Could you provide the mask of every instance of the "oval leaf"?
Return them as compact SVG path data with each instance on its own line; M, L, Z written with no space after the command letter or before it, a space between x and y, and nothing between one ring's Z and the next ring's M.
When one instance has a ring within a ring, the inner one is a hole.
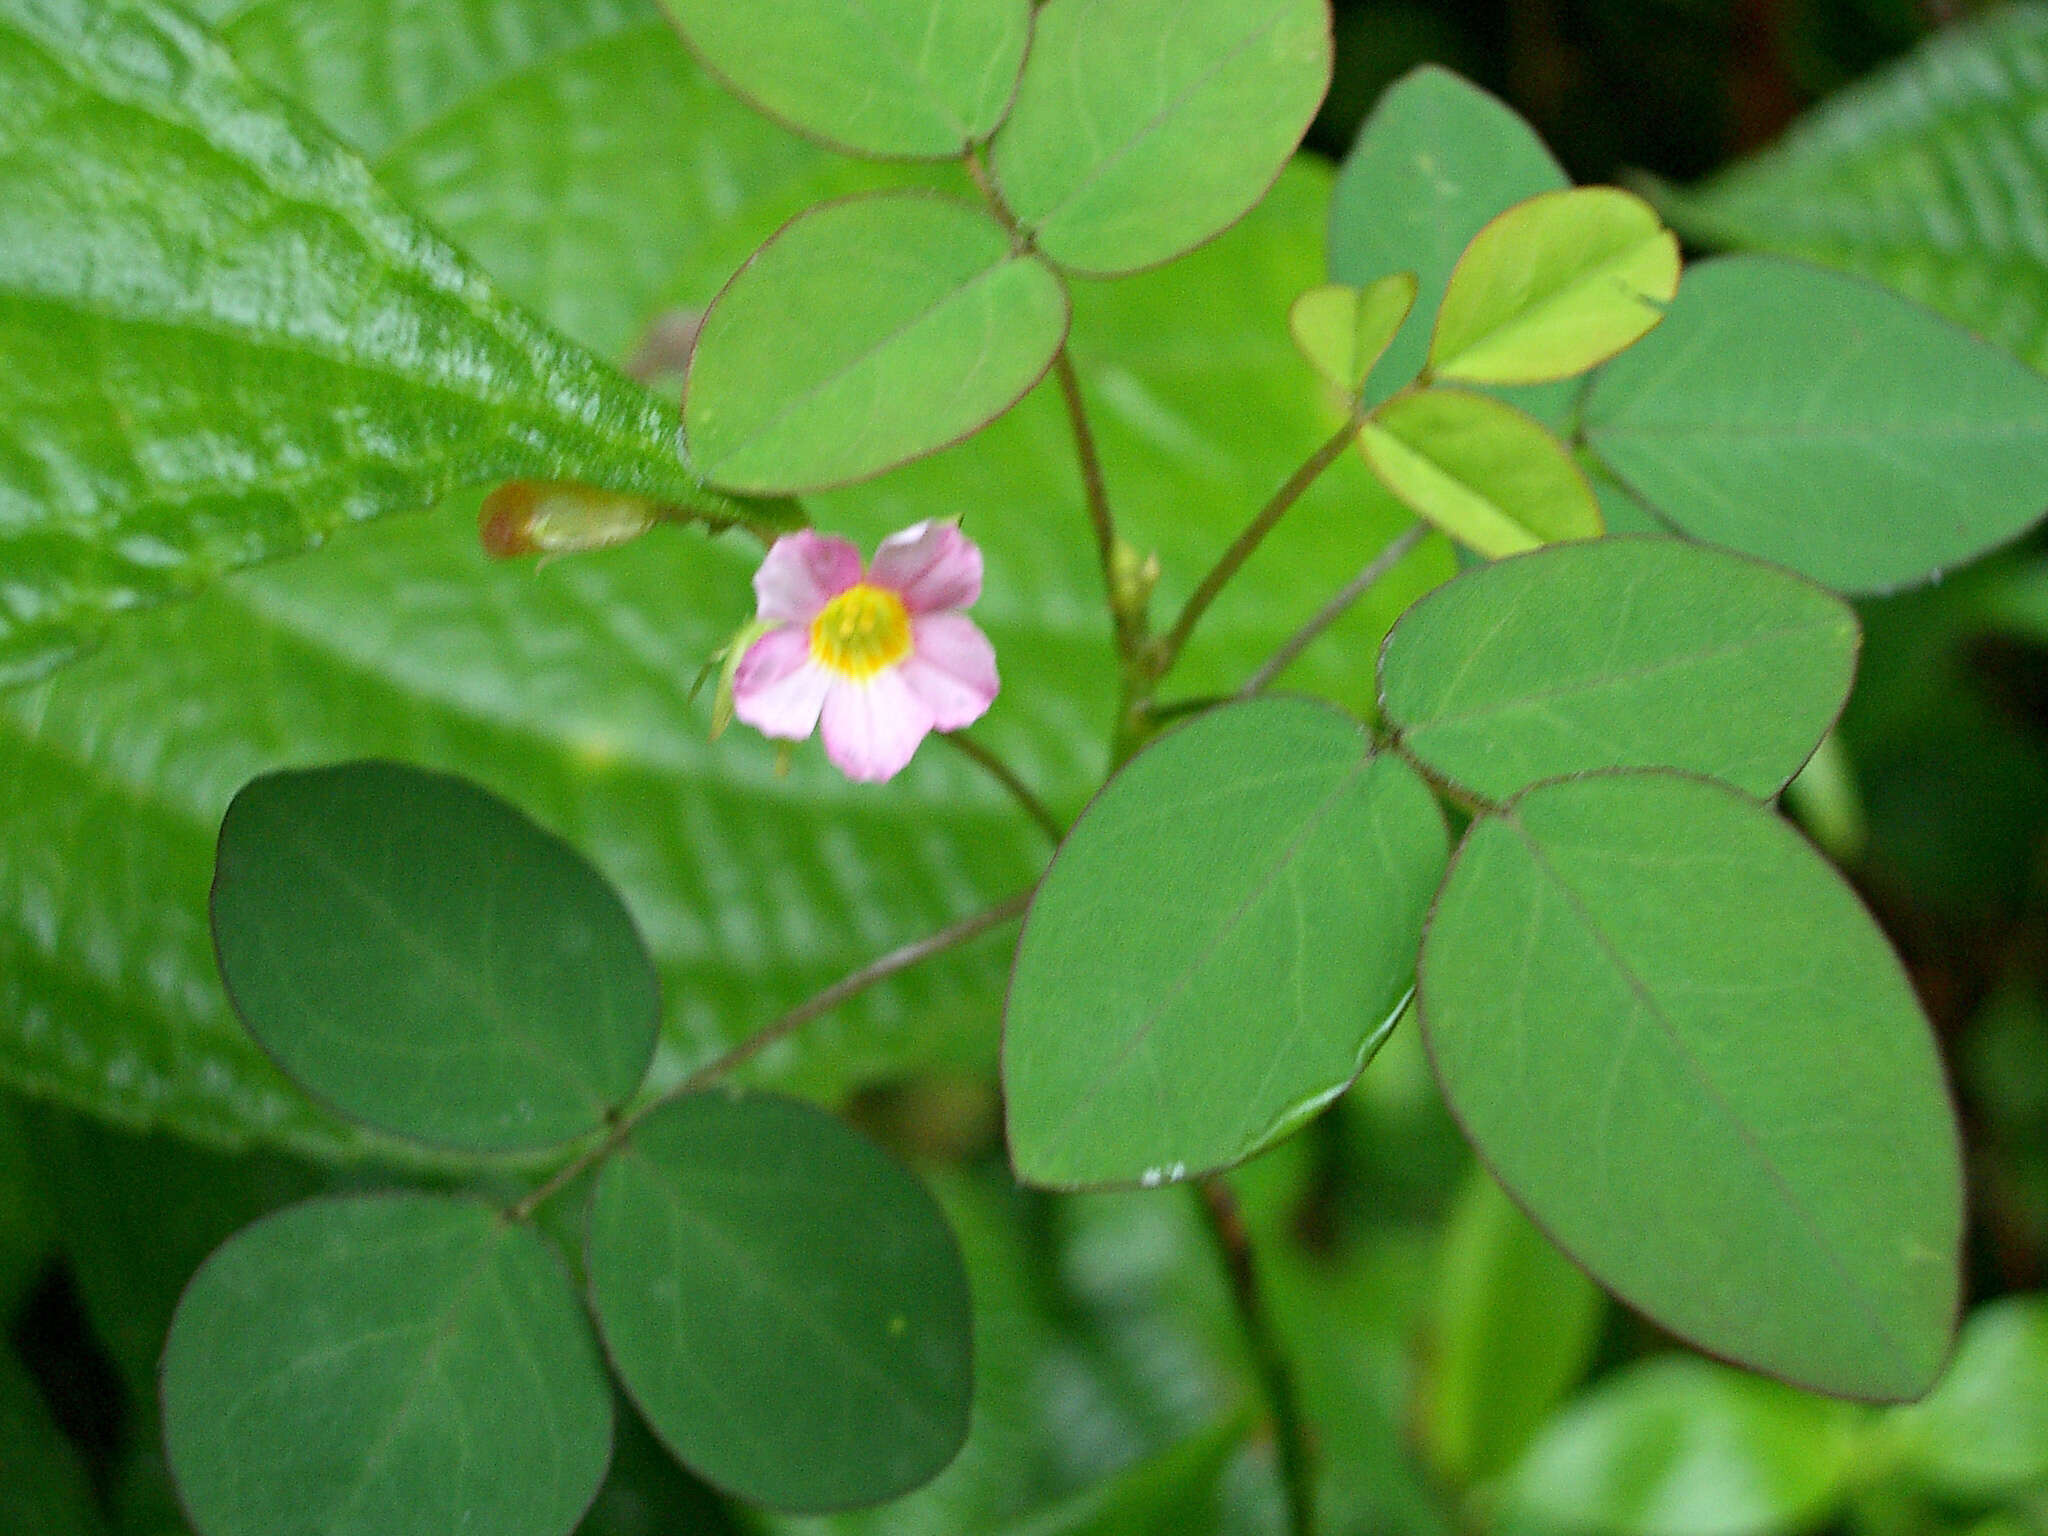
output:
M687 377L683 413L687 449L696 467L716 484L767 492L812 490L868 477L966 436L1012 406L1044 372L1064 340L1069 312L1063 284L1043 262L1013 250L1010 238L988 214L963 202L914 192L855 197L814 209L788 224L743 266L704 319Z
M1050 0L1037 11L1036 31L1012 115L993 143L993 171L1006 203L1047 257L1072 272L1105 277L1157 265L1202 243L1238 219L1264 195L1301 140L1328 87L1333 57L1328 0Z
M907 158L954 158L993 132L1010 106L1031 34L1031 0L862 0L857 4L824 4L811 0L662 0L667 12L702 61L742 96L797 130L854 153Z
M2048 1484L2048 1296L2003 1298L1974 1312L1963 1330L1953 1359L1938 1388L1925 1401L1896 1413L1889 1426L1903 1460L1917 1478L1959 1501L1991 1500Z
M1771 257L1726 257L1694 266L1661 328L1599 375L1586 403L1586 433L1599 457L1662 516L1688 534L1785 564L1847 594L1874 593L1924 581L2019 535L2048 512L2048 379L1926 311L1869 284Z
M1602 532L1599 507L1590 486L1564 446L1535 420L1496 399L1463 390L1432 389L1395 398L1361 428L1359 444L1374 472L1410 509L1489 560L1522 553L1552 541L1593 538Z
M921 1485L945 1467L965 1440L972 1383L969 1296L960 1254L940 1209L917 1179L837 1119L792 1099L713 1092L677 1098L648 1117L601 1173L594 1193L587 1255L597 1320L613 1364L650 1425L675 1454L723 1490L779 1510L810 1512L881 1502Z
M185 1509L202 1536L267 1536L316 1531L325 1536L438 1536L469 1529L513 1536L566 1536L592 1503L611 1455L612 1395L585 1318L558 1258L533 1231L474 1201L408 1194L314 1201L271 1216L231 1238L198 1271L179 1304L165 1348L162 1382L165 1444Z
M84 4L37 0L0 14L0 99L19 106L0 125L0 571L0 684L37 675L98 639L117 616L201 588L224 571L312 548L340 529L387 513L423 510L457 488L513 477L580 480L721 523L787 524L787 512L746 507L709 491L680 462L673 418L662 402L501 297L478 269L390 199L355 155L244 76L215 41L177 8L145 0Z
M1755 803L1714 782L1666 773L1618 773L1547 783L1473 822L1439 897L1420 959L1419 1001L1426 1042L1451 1108L1497 1176L1548 1233L1621 1298L1705 1350L1818 1390L1871 1399L1915 1398L1933 1382L1948 1349L1957 1298L1961 1205L1957 1134L1930 1029L1896 958L1845 883L1792 829Z
M2020 355L2036 367L2048 369L2048 254L2035 234L2035 211L2048 206L2048 155L2024 147L2038 122L2048 64L2048 8L2009 4L1965 16L1933 33L1912 55L1830 94L1768 150L1688 191L1662 190L1656 201L1687 238L1709 245L1768 251L1855 273L1886 284Z
M1493 218L1524 199L1570 186L1569 179L1530 126L1498 99L1448 70L1426 65L1401 78L1380 99L1347 157L1332 196L1328 269L1333 280L1359 285L1408 268L1419 274L1419 302L1367 384L1366 399L1376 403L1417 377L1428 352L1433 321L1458 258Z
M1362 289L1342 284L1321 285L1299 296L1290 310L1289 324L1297 348L1322 377L1348 399L1355 399L1412 309L1417 291L1416 274L1403 272L1383 277Z
M1778 793L1810 757L1848 699L1861 632L1853 610L1833 596L1775 567L1667 538L1631 537L1560 545L1468 572L1415 604L1390 633L1380 656L1381 706L1407 752L1455 785L1487 800L1500 800L1539 780L1611 768L1675 768L1714 777L1761 799Z
M1694 1358L1667 1356L1641 1362L1613 1377L1551 1425L1516 1471L1506 1494L1511 1509L1542 1528L1632 1536L1761 1536L1808 1529L1821 1523L1845 1494L1858 1416L1855 1409Z
M1452 272L1435 327L1429 366L1440 377L1490 384L1528 384L1572 377L1619 353L1653 328L1678 290L1680 267L1678 242L1644 200L1613 187L1590 187L1538 194L1492 220L1471 242Z
M1443 868L1447 841L1441 816L1422 781L1398 758L1374 754L1364 730L1332 707L1303 700L1264 700L1222 708L1164 738L1122 770L1075 826L1036 893L1017 950L1006 1014L1003 1062L1010 1153L1020 1179L1045 1187L1149 1186L1201 1175L1243 1160L1296 1128L1356 1078L1408 993L1420 921Z
M512 807L462 779L388 763L366 762L259 777L236 795L222 824L211 903L221 976L243 1022L286 1072L319 1098L368 1125L435 1145L475 1150L543 1149L593 1129L638 1086L652 1057L659 1009L658 982L631 916L603 877L572 849Z

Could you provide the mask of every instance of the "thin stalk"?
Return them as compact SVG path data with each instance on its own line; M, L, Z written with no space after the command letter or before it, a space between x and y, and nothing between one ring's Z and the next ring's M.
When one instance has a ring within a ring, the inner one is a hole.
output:
M1225 587L1299 499L1342 454L1358 431L1358 422L1349 420L1298 468L1238 536L1186 602L1176 622L1159 648L1157 671L1162 676L1176 660L1203 616Z
M1240 688L1238 698L1250 698L1270 686L1301 653L1341 618L1416 547L1429 529L1419 522L1388 543L1345 587L1341 589Z
M523 1221L589 1169L616 1151L644 1119L668 1102L723 1077L769 1047L872 986L953 947L963 944L1023 913L1033 894L1029 889L921 939L891 951L796 1006L718 1058L690 1074L674 1088L625 1115L616 1117L607 1135L571 1160L505 1212L508 1220Z
M1296 1393L1292 1368L1268 1315L1248 1234L1234 1193L1220 1175L1199 1181L1193 1186L1207 1227L1225 1271L1233 1302L1272 1418L1279 1470L1287 1505L1290 1536L1314 1536L1317 1529L1310 1437Z
M1065 837L1065 829L1039 797L1026 785L1018 774L984 745L964 732L941 733L940 739L978 765L1007 790L1018 804L1056 845Z
M1122 597L1115 571L1116 533L1097 445L1087 414L1078 374L1064 344L1054 358L1053 369L1064 401L1075 441L1086 506L1095 540L1104 588L1111 612L1119 657L1128 664L1135 654L1140 639L1139 628Z

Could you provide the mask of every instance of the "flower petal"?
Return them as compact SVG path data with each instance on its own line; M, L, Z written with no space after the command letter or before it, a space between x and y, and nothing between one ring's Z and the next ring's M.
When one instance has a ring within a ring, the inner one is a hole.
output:
M769 737L794 740L806 739L815 728L834 676L811 659L808 632L801 625L790 625L770 631L746 650L733 677L733 706L736 717Z
M912 615L969 607L979 598L983 579L983 558L979 547L950 520L924 520L884 539L878 548L869 577L874 584L896 591Z
M955 731L982 717L994 699L1000 686L993 645L973 622L958 612L916 615L912 622L913 652L899 667L905 682L930 710L936 730Z
M822 733L827 756L850 780L876 782L890 779L906 765L933 724L930 710L905 682L901 668L890 668L861 683L837 678L824 703Z
M753 577L759 619L807 625L830 599L862 579L862 564L858 549L847 540L806 530L777 539Z

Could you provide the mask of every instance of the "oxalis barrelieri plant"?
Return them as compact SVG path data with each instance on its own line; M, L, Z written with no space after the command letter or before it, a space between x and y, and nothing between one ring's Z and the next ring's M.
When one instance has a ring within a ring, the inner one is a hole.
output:
M1302 184L1285 170L1330 80L1325 0L670 0L668 19L719 82L805 137L894 169L830 175L696 316L674 319L682 414L533 317L385 189L395 132L368 110L324 126L269 88L335 64L259 17L222 37L159 0L15 0L0 19L0 222L0 303L38 338L40 372L2 382L0 674L25 681L110 633L117 617L366 520L484 486L484 548L577 564L676 523L727 536L660 559L712 572L732 637L711 668L716 746L662 734L651 752L724 754L773 863L779 779L748 730L845 775L826 810L897 797L893 836L962 842L886 875L953 919L872 959L744 1032L664 982L681 948L715 943L717 886L675 877L706 909L649 940L608 878L495 790L384 756L266 772L240 790L221 827L209 909L221 981L250 1037L301 1093L246 1098L286 1143L410 1161L422 1183L296 1204L235 1235L192 1278L162 1360L163 1431L181 1502L201 1536L566 1536L590 1506L611 1456L614 1378L673 1455L736 1500L781 1512L831 1511L893 1499L946 1468L969 1430L973 1376L968 1277L943 1212L916 1176L815 1102L738 1085L867 990L1020 922L1002 1008L1002 1108L1016 1179L1044 1191L1188 1186L1217 1242L1264 1400L1289 1529L1315 1531L1316 1449L1225 1172L1293 1134L1348 1089L1395 1030L1419 1031L1445 1099L1486 1166L1542 1230L1617 1297L1701 1351L1822 1393L1880 1403L1918 1398L1940 1376L1956 1328L1963 1209L1958 1134L1931 1031L1898 960L1848 885L1773 805L1825 740L1852 687L1860 629L1844 598L1924 583L2033 527L2048 505L2048 380L1912 304L1861 282L1763 256L1691 265L1649 205L1619 188L1576 188L1505 107L1441 70L1412 74L1382 100L1334 190L1326 283L1290 283L1258 321L1296 345L1304 382L1277 429L1315 446L1190 569L1125 531L1103 411L1126 449L1199 462L1208 449L1118 364L1109 286L1176 260ZM938 507L952 454L839 530L844 491L1002 422L1021 435L1019 495L1082 511L1043 539L1085 550L1101 599L1034 654L1002 643L1049 588L1016 554L1011 507ZM1264 545L1320 496L1296 614L1235 677L1190 658ZM1015 754L990 745L1006 668L1090 676L1100 708ZM693 666L676 666L620 726L566 698L596 775L648 719L690 720ZM929 801L919 750L961 752L991 791L975 822L933 822ZM443 558L406 601L442 602L460 633L481 575ZM1156 304L1142 324L1195 353L1217 344L1214 314ZM1054 851L978 911L959 893L1020 862L1018 829ZM603 849L611 867L690 863L687 841ZM1375 654L1357 609L1409 603ZM860 864L862 846L812 824L831 865ZM1067 802L1076 761L1102 786L1076 818ZM784 947L823 944L798 900ZM727 554L752 538L753 608ZM176 1110L215 1131L231 1112L210 1101Z

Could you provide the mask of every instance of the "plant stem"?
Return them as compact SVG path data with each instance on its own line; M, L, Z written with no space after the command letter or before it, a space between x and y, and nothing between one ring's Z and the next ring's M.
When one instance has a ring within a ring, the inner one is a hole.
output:
M1323 634L1415 548L1428 531L1426 524L1417 523L1392 540L1299 630L1241 687L1238 698L1251 698L1272 684L1305 649Z
M1078 373L1064 344L1054 358L1053 368L1065 405L1074 437L1088 515L1094 535L1105 592L1111 612L1119 657L1128 663L1136 651L1140 633L1121 595L1115 569L1116 534L1099 453L1087 414Z
M615 1120L605 1137L569 1161L505 1212L508 1220L523 1221L583 1173L619 1149L642 1120L667 1103L727 1075L767 1048L872 986L953 947L963 944L1023 913L1033 894L1029 889L924 938L890 951L796 1006L718 1058L691 1073L677 1086Z
M1349 420L1296 470L1229 547L1187 601L1173 627L1158 650L1157 675L1163 676L1176 660L1204 614L1224 588L1298 500L1341 455L1359 430L1356 420Z
M1021 807L1056 845L1064 838L1065 829L1040 798L1026 785L1018 774L984 745L963 732L942 733L939 738L982 768L1008 791Z
M1301 1414L1291 1367L1267 1313L1248 1233L1235 1195L1221 1176L1212 1176L1193 1185L1202 1214L1226 1273L1235 1308L1272 1418L1279 1471L1288 1506L1290 1536L1315 1536L1314 1476L1308 1428Z

